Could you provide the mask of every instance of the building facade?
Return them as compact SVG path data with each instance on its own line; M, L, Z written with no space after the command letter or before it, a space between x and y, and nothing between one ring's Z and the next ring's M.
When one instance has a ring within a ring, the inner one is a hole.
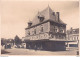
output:
M25 32L26 36L24 38L24 39L26 43L26 48L33 49L48 50L65 50L66 48L65 44L66 36L66 24L60 19L60 15L59 12L55 12L48 6L47 8L42 11L37 13L37 14L33 20L34 21L29 21L28 23L28 27L26 28L25 29L26 34Z
M71 28L70 30L67 30L67 32L66 36L67 40L71 40L71 42L67 42L67 47L78 47L79 43L79 28L74 28L76 29Z

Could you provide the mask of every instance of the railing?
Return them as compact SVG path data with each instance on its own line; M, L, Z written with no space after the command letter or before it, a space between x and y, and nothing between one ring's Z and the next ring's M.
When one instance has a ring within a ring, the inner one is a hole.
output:
M48 33L45 33L43 34L34 35L30 36L24 38L27 40L38 40L45 39L49 39L49 37Z
M46 39L51 40L66 40L66 38L59 38L53 37L47 33L43 33L43 34L34 35L26 37L25 36L25 40L41 40L45 39L46 41Z

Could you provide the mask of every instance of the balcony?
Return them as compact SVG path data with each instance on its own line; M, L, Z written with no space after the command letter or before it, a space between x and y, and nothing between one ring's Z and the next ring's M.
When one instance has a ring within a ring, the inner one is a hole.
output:
M24 39L27 40L47 40L60 41L66 41L66 40L65 36L64 38L58 38L54 36L53 38L50 34L49 36L49 33L43 33L41 34L33 35L25 37Z

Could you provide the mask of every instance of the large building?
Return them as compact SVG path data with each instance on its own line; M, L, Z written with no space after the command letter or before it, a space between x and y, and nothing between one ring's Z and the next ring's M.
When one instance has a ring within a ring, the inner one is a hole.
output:
M66 39L71 41L69 42L67 42L67 47L78 47L79 43L79 28L74 28L76 29L71 28L70 30L67 30Z
M60 15L59 12L55 12L48 6L47 8L42 11L37 13L37 14L33 20L34 21L30 21L28 22L28 26L26 29L25 27L26 35L24 38L24 39L26 42L26 48L32 49L47 50L66 50L65 42L66 40L66 24L60 19Z

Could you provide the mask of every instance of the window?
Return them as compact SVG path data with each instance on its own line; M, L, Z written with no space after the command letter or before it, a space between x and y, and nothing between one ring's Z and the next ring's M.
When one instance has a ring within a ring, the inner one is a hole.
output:
M55 25L54 30L54 32L57 33L58 31L57 27Z
M34 29L34 34L36 34L36 29Z
M43 32L43 26L41 25L40 29L40 33Z
M78 45L76 44L69 44L69 47L78 47Z
M57 29L55 29L55 32L57 32Z
M43 32L43 27L41 27L41 32Z
M60 33L64 33L64 29L61 27L59 31Z
M44 19L44 16L43 15L39 15L38 18L41 23Z
M40 21L41 23L44 19L44 17L40 17Z
M28 31L28 35L30 35L30 31Z
M60 32L63 33L63 31L64 30L60 29Z

